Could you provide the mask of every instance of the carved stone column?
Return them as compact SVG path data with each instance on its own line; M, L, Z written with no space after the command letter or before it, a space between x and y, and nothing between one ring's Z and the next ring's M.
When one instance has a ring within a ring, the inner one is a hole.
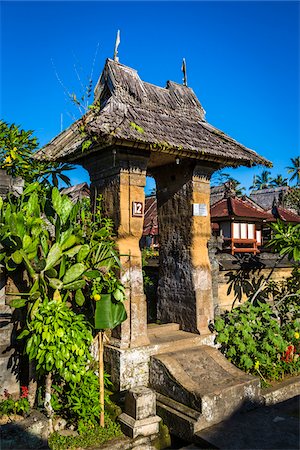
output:
M135 154L118 148L104 152L103 150L79 162L89 171L91 182L91 188L94 198L100 194L103 196L103 211L106 216L112 218L115 224L117 237L116 241L120 254L123 270L121 276L126 288L126 299L125 303L128 319L113 331L113 337L111 341L113 345L124 349L146 345L149 341L147 335L147 314L146 299L144 294L143 283L141 253L139 243L143 230L145 196L144 189L146 182L146 172L149 155L141 152Z
M159 231L160 237L160 273L158 289L158 319L165 323L170 322L175 322L180 324L183 330L204 334L208 333L208 323L213 317L213 310L211 272L207 244L210 237L210 188L209 179L214 167L197 166L192 160L178 165L174 164L156 169L153 174L156 181Z

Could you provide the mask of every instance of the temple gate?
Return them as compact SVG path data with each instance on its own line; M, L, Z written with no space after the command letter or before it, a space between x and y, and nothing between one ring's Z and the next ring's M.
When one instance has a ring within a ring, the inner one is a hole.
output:
M141 254L139 244L143 229L144 190L147 173L155 178L157 187L158 220L160 233L160 275L157 300L158 318L163 323L177 323L182 331L195 333L206 343L212 344L211 334L208 329L208 324L213 318L213 308L210 266L207 245L210 235L209 201L210 197L210 177L214 171L226 166L269 164L266 160L229 137L206 122L203 108L192 90L186 86L169 81L165 89L142 81L136 71L115 61L108 59L95 89L95 108L56 137L37 153L37 157L50 160L77 162L89 171L93 198L102 193L105 214L114 220L123 270L122 278L126 287L126 306L128 318L121 326L114 330L110 344L106 349L107 360L112 361L112 379L120 389L127 389L131 386L148 383L149 356L160 351L147 329L147 311L143 285ZM84 133L79 131L84 124ZM92 145L83 145L88 140Z

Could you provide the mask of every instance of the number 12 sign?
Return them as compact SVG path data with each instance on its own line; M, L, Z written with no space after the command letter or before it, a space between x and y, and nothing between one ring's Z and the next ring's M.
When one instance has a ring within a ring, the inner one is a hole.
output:
M141 202L132 202L132 216L135 217L143 217L143 203Z

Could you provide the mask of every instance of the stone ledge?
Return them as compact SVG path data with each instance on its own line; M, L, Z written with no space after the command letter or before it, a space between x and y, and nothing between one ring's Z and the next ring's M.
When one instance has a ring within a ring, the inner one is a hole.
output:
M292 398L300 394L300 375L298 376L290 378L281 382L276 385L266 389L262 390L262 395L264 399L264 403L266 406L275 404Z

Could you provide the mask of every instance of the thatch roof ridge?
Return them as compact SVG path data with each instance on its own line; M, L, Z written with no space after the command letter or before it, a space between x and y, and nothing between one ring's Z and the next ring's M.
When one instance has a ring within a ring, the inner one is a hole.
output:
M136 70L112 60L108 59L106 65L95 90L97 97L103 90L103 86L110 78L110 82L111 87L110 91L111 95L116 97L120 102L135 105L140 104L154 111L158 108L165 107L169 108L182 114L186 111L189 115L193 109L192 114L199 116L204 120L204 111L193 90L190 88L172 81L167 81L166 87L159 86L141 80Z
M95 102L100 99L100 112L95 113L91 110L87 115L87 134L93 134L97 139L97 143L85 151L85 155L111 144L131 146L136 145L158 152L172 153L181 156L217 162L222 166L255 165L271 165L268 161L205 121L205 112L195 94L191 88L171 81L167 81L167 86L163 88L141 80L136 70L107 58L105 66L95 88ZM80 119L55 138L40 151L37 156L57 160L76 160L81 154L81 145L84 139L77 131Z

